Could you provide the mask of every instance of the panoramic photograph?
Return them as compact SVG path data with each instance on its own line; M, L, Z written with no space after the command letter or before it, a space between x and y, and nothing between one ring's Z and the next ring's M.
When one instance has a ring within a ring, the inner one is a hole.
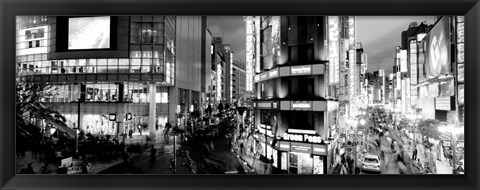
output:
M392 175L447 174L463 175L466 170L464 156L464 16L168 16L162 15L140 16L16 16L16 174L74 174L78 175L125 174L184 174L317 175L355 175L388 174Z

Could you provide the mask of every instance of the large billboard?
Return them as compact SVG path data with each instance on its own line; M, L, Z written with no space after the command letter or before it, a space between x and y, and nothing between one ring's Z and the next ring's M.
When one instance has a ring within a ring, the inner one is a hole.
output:
M444 74L450 73L450 62L451 57L450 46L450 40L449 17L442 17L441 21L438 21L431 31L425 36L426 46L426 63L425 67L426 73L428 77L435 77Z
M101 17L87 17L69 18L68 25L68 50L85 49L103 49L110 48L110 16L105 16Z

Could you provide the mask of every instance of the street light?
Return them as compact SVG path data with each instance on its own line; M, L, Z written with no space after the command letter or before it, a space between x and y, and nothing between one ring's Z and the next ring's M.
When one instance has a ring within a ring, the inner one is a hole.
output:
M452 139L451 147L452 151L453 163L452 170L452 174L456 174L456 150L457 152L456 147L457 139L456 137L457 135L462 133L463 132L462 128L456 126L452 124L443 124L438 127L439 132L444 133L449 132L447 133L451 133Z
M363 126L366 124L366 120L363 118L362 117L359 121L359 123L362 127Z

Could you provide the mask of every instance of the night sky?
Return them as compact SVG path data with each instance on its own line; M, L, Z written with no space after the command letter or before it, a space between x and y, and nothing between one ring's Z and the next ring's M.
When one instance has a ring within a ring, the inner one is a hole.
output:
M392 72L393 62L395 54L395 46L401 45L401 32L408 29L409 24L412 22L433 24L434 20L434 17L418 16L359 16L356 23L357 33L357 42L362 42L365 51L368 55L368 72L375 71L379 69L385 69L386 73ZM245 61L245 49L246 45L245 38L245 23L242 16L207 16L207 26L214 36L223 36L224 43L231 44L231 47L234 52L234 60Z
M212 33L213 37L223 37L223 44L231 44L231 50L234 51L234 56L233 61L240 61L245 62L246 58L246 35L245 22L242 16L207 16L207 27Z

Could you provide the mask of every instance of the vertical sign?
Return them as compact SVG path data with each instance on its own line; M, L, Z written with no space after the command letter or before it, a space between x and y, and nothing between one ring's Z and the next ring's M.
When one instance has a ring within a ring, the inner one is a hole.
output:
M462 123L464 122L464 69L464 65L465 61L464 56L464 16L458 16L456 17L457 25L456 27L457 33L456 32L457 38L457 54L456 52L457 62L457 96L458 114L459 122Z
M405 87L406 95L406 107L407 109L410 108L411 102L411 91L410 78L407 78L405 79L406 83Z
M246 19L246 91L250 91L249 92L253 91L253 81L254 75L253 77L254 61L254 53L255 49L254 42L254 26L253 17L251 16L247 16Z
M339 17L337 16L330 16L328 17L329 39L329 54L330 58L329 65L329 83L330 85L339 83L339 51Z
M401 106L403 115L404 113L405 115L407 110L406 103L406 79L402 79L401 82L402 87L401 92L401 104L402 104Z
M256 44L255 50L256 50L255 54L255 58L254 63L255 63L256 71L258 74L261 70L260 65L260 49L261 41L260 37L261 23L261 18L260 16L256 16L254 20L255 32L255 46Z
M220 63L217 63L217 88L216 86L217 92L217 99L220 100L221 100L222 96L223 96L222 91L222 73L223 75L222 70L222 68Z
M417 42L414 40L413 39L410 43L410 68L411 84L413 85L418 84L417 78L418 78L417 60Z
M400 72L408 72L407 63L407 50L400 50Z
M356 96L355 89L355 78L356 78L355 74L356 60L355 55L356 53L354 49L350 49L352 50L349 50L349 86L348 84L349 94L350 110L351 112L349 113L353 113L356 111L355 106L355 100Z
M355 17L353 16L349 16L348 19L348 31L350 44L348 45L353 46L355 45Z

